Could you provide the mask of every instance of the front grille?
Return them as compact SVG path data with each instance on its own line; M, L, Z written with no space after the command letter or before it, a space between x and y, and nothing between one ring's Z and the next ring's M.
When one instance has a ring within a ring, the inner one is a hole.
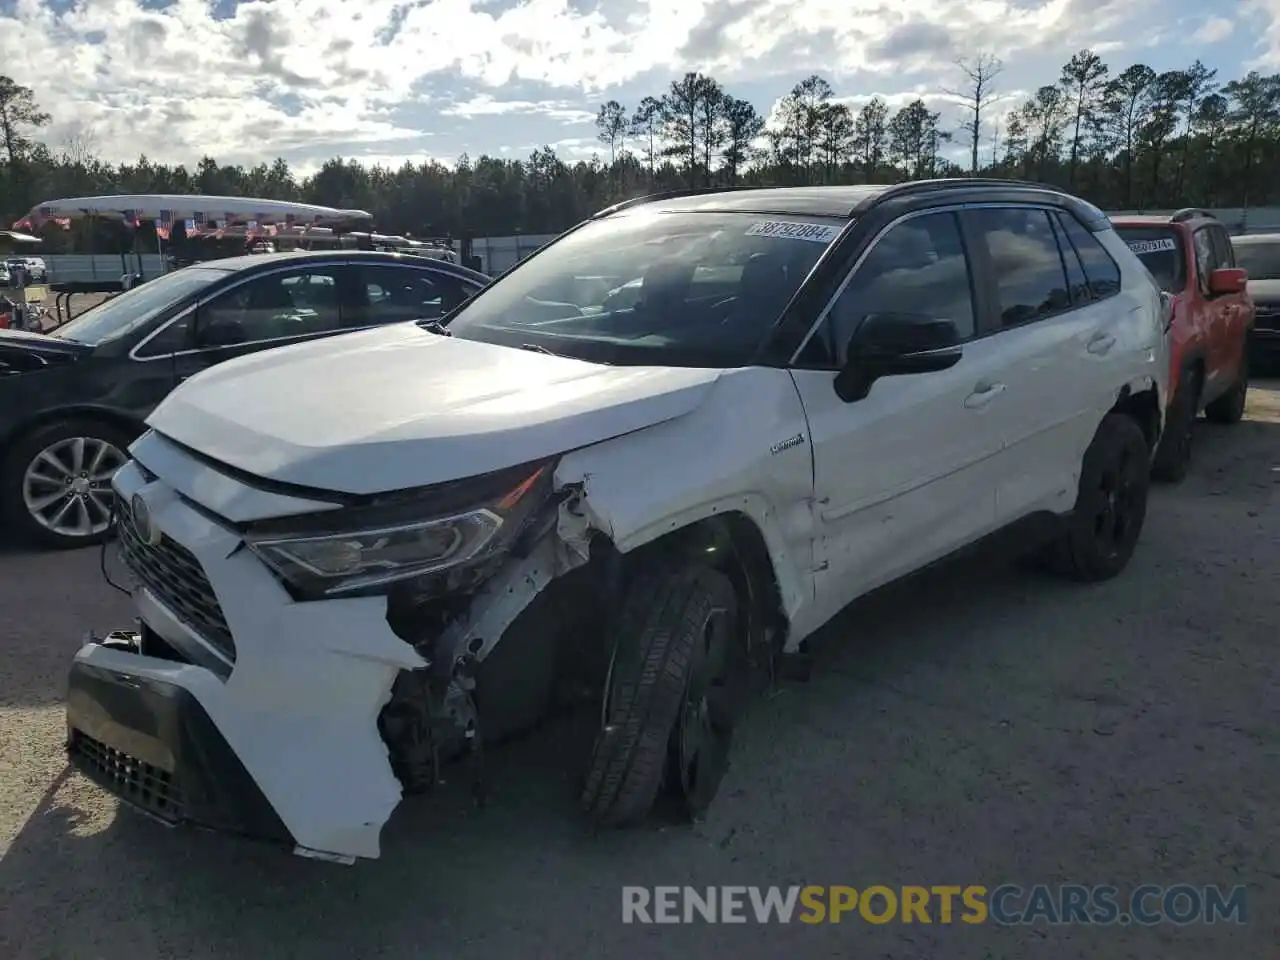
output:
M130 569L158 600L229 660L234 663L236 656L235 644L214 591L197 558L183 546L165 535L156 547L145 543L136 530L127 504L118 498L116 506L121 557Z
M71 734L68 750L76 767L90 779L120 798L164 820L175 823L183 819L185 812L184 798L180 786L172 774L100 742L75 729Z

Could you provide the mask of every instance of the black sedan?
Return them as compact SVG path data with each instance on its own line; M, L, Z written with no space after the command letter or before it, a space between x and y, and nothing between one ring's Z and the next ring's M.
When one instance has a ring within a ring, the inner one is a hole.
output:
M158 277L92 309L48 335L0 330L0 513L10 530L30 542L49 547L72 547L100 543L110 531L110 477L127 459L126 449L143 430L145 418L178 383L219 362L256 351L394 322L438 318L489 283L487 276L446 261L375 252L333 251L246 256L192 265Z

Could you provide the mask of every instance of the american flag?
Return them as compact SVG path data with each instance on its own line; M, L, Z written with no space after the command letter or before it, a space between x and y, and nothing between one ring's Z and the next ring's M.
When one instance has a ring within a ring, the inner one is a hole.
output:
M246 225L246 237L252 237L256 235L258 231L258 222L254 220L249 220Z
M132 228L136 228L140 226L139 218L136 211L131 209L123 210L123 217L125 225Z
M54 218L53 222L59 227L64 230L70 230L72 223L71 218Z
M157 237L163 240L167 240L170 238L172 225L172 212L168 210L161 210L159 219L154 222Z

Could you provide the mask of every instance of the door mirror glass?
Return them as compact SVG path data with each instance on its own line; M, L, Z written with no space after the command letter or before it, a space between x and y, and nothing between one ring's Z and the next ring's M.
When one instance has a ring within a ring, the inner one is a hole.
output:
M927 316L903 313L877 313L866 315L849 339L845 363L836 378L835 387L840 399L850 402L865 398L875 380L887 376L918 374L946 370L960 361L963 352L960 331L955 321Z
M1234 294L1243 292L1247 285L1247 274L1245 270L1238 268L1219 268L1211 272L1209 279L1209 292L1214 295Z

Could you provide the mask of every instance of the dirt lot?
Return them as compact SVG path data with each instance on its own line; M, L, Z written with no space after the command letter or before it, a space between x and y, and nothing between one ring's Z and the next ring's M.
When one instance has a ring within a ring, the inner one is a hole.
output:
M1254 392L1248 421L1231 429L1200 426L1196 469L1181 487L1157 492L1137 558L1121 580L1087 590L991 563L945 569L857 604L826 632L813 679L755 707L717 808L705 825L589 836L574 817L575 768L584 730L561 724L492 756L495 803L478 813L458 788L403 806L385 833L383 860L346 868L304 861L236 841L158 827L123 810L81 779L64 773L60 700L65 666L86 628L126 624L128 605L99 578L97 554L0 556L0 957L63 960L185 958L656 957L733 951L740 959L792 955L870 958L1271 958L1280 939L1280 683L1275 652L1280 621L1280 383ZM644 927L619 922L622 884L986 884L1006 883L1248 885L1246 926L1069 927L871 926L855 918L840 925Z

